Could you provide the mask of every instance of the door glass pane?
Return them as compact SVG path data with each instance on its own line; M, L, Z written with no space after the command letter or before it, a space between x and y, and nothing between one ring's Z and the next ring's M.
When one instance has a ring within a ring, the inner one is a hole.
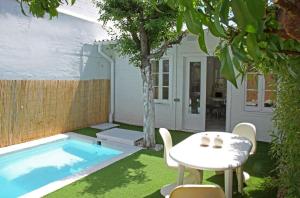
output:
M159 75L157 74L152 74L153 80L153 86L158 86L159 84Z
M158 99L158 87L153 87L153 97L154 99Z
M200 112L200 89L201 83L200 85L201 75L201 62L190 62L190 67L189 92L189 112L192 114L199 114Z
M256 73L249 73L247 74L246 91L246 106L252 106L257 107L258 105L258 74Z
M264 102L264 107L275 107L276 103L276 96L277 92L276 87L276 81L272 75L266 75L265 78L265 85Z
M169 60L163 60L163 71L164 73L168 73L169 71Z
M153 60L151 61L152 73L158 73L159 71L159 61Z
M167 87L163 87L163 94L162 98L165 100L168 100L169 96L169 88Z
M169 74L163 74L163 86L169 86Z

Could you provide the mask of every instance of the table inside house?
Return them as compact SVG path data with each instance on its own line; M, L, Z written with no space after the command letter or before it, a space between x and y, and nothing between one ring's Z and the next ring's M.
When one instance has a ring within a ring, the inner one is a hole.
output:
M248 158L252 145L250 141L247 139L231 133L223 132L201 132L193 135L184 140L170 149L169 156L179 164L178 186L183 184L184 171L185 167L203 170L224 171L225 181L225 192L226 198L232 198L232 181L233 169L239 167L245 163ZM214 138L218 136L223 140L222 147L214 148ZM203 136L209 137L210 141L209 146L201 146L201 141Z

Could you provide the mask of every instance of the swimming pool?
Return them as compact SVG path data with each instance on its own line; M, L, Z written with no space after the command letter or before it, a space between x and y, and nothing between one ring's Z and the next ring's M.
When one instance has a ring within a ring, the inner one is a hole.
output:
M0 156L0 197L10 198L19 197L44 186L50 183L70 176L75 175L96 165L112 159L123 154L123 151L115 149L70 138L66 138L64 139L55 141L19 151Z

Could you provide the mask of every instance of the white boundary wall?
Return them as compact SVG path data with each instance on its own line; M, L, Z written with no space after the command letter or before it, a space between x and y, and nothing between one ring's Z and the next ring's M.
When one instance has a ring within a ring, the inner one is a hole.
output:
M106 79L110 78L110 69L107 61L100 56L97 51L97 46L93 44L95 40L109 38L107 34L96 21L95 16L96 10L83 0L76 1L74 7L67 6L60 9L59 17L49 20L48 16L39 19L30 16L26 17L21 12L19 4L14 0L0 0L0 79L45 79L49 80L56 79Z

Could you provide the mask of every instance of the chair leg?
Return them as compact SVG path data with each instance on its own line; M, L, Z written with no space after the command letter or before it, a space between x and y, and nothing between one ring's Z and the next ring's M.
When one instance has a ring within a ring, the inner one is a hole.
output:
M201 184L203 180L203 172L202 170L190 169L188 170L189 174L188 176L184 178L184 184Z
M178 185L182 185L183 184L184 176L185 167L181 165L179 165L178 170L178 178L177 183Z
M243 175L243 171L242 166L237 168L236 167L236 172L238 184L238 192L241 193L243 192L243 182L244 180Z
M203 170L196 170L195 173L195 178L196 176L195 180L197 184L202 184L203 180Z

